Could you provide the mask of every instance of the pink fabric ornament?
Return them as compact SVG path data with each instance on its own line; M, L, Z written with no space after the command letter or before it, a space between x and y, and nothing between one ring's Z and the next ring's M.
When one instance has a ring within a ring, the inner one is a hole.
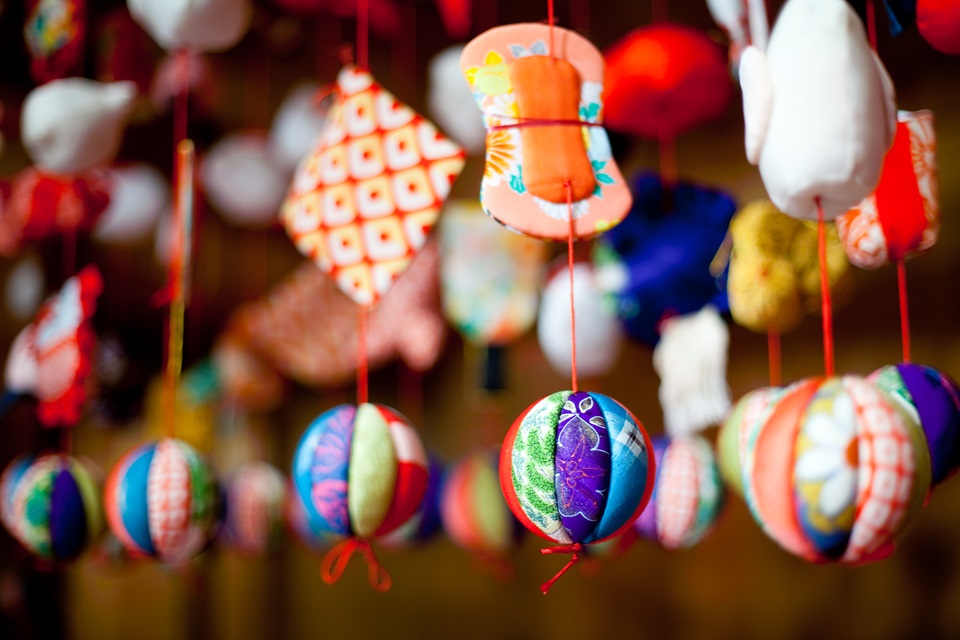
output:
M937 190L936 149L933 114L929 111L911 112L900 111L898 115L897 133L892 147L886 154L879 183L875 191L857 206L836 219L837 228L849 261L862 268L875 268L891 262L895 263L913 254L926 252L936 243L940 224L940 214Z
M261 555L276 549L283 531L286 485L283 474L273 466L264 462L254 462L243 465L234 471L226 486L226 515L221 531L224 541L228 546L246 554Z
M266 136L252 132L242 132L227 135L212 146L207 152L200 166L199 177L206 196L216 210L231 223L244 228L264 228L276 224L277 214L286 192L288 176L278 165Z
M297 248L334 279L340 289L359 305L373 307L405 270L425 243L454 181L464 166L464 152L431 124L379 85L367 71L349 65L340 71L336 84L337 97L328 115L328 120L313 152L301 162L281 212L281 221Z
M818 200L828 221L842 214L872 192L879 179L883 156L893 141L896 125L896 107L893 86L880 60L868 45L862 22L845 0L789 0L784 6L773 29L767 52L751 46L742 55L740 71L744 110L746 155L751 164L757 165L770 199L781 211L797 218L816 220Z
M94 225L92 235L97 241L110 244L119 244L135 242L145 239L152 233L162 212L168 207L170 198L170 186L164 177L157 169L145 163L138 163L110 168L105 171L110 183L110 202Z

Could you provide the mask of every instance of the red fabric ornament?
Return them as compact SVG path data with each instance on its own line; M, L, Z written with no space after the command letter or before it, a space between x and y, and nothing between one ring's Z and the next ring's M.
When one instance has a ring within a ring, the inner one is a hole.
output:
M26 17L23 34L31 60L31 74L38 83L42 83L75 75L80 71L86 30L86 0L29 0L26 4Z
M916 24L921 35L929 44L943 53L960 55L960 4L955 0L918 0L916 7Z
M110 203L110 181L104 174L93 172L75 177L47 174L35 168L28 168L16 176L9 188L9 197L5 197L7 187L0 187L0 256L10 257L17 254L24 245L57 233L89 230Z
M731 95L731 82L728 76L723 49L700 32L680 25L659 23L632 31L606 51L605 124L611 129L649 138L671 138L684 131L721 115Z

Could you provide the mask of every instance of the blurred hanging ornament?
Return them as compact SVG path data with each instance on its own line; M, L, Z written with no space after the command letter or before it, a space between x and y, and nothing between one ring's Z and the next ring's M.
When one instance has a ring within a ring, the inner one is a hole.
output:
M745 470L752 470L754 450L752 444L759 430L769 417L776 403L787 389L778 387L765 387L753 391L742 397L733 407L721 427L717 437L717 455L718 469L725 486L733 491L742 498L746 497L744 484Z
M195 365L179 378L176 389L176 403L172 410L177 437L185 443L203 453L210 453L213 448L220 390L216 370L210 361L205 360ZM168 429L170 410L163 386L165 382L159 375L152 382L147 390L144 409L144 418L148 428L153 433L166 433Z
M96 541L103 528L103 513L100 499L99 472L88 462L67 455L50 454L39 457L22 456L14 460L0 479L0 515L10 534L34 554L44 559L56 561L67 561L75 559Z
M127 0L127 6L133 19L162 47L169 52L184 50L198 53L222 51L233 47L245 34L251 21L252 9L250 0Z
M253 462L242 465L233 472L226 486L226 504L224 521L220 535L227 546L247 554L260 555L273 551L278 547L283 531L286 500L286 482L282 473L275 467L265 462Z
M67 78L53 81L32 90L25 99L21 116L21 133L24 146L38 168L48 173L72 175L109 164L117 153L126 119L133 107L137 87L131 82L100 83L82 78Z
M492 28L470 42L464 49L460 64L484 118L487 134L486 163L479 197L486 213L510 229L535 238L565 240L570 234L579 239L591 237L618 224L627 214L632 198L614 159L606 132L602 126L604 61L599 51L580 35L566 29L539 24L518 24ZM552 42L555 49L550 52L547 42Z
M440 509L444 529L449 538L459 547L476 555L486 564L492 564L495 569L504 563L511 553L517 550L523 529L508 507L500 490L498 471L498 452L494 450L481 450L468 455L452 465L446 474L440 498Z
M207 56L194 53L181 51L164 57L158 63L150 85L149 98L155 110L162 113L171 109L177 95L185 90L188 94L189 112L193 115L212 112L214 105L222 104L226 97L222 77L223 73L216 70Z
M730 98L732 89L721 47L701 32L684 26L666 23L657 23L632 31L605 52L607 65L605 102L607 108L606 121L611 129L653 139L670 139L685 131L722 115Z
M404 523L416 512L428 485L428 460L416 431L402 416L386 406L364 403L359 405L340 405L322 414L306 429L294 456L292 477L299 497L305 506L308 528L348 538L325 557L321 570L323 579L328 585L338 581L352 553L359 550L367 558L371 586L380 591L389 590L390 578L376 560L370 546L371 540L389 533Z
M910 363L884 366L872 373L867 379L889 395L892 400L920 425L924 433L930 456L932 468L931 490L946 479L960 467L960 388L949 376L931 367Z
M601 377L610 371L617 361L623 339L623 330L617 317L615 303L606 296L597 284L596 270L590 263L577 263L573 270L573 297L575 306L576 328L577 371L579 375L587 379ZM571 297L570 271L565 265L549 279L544 289L538 316L537 333L540 347L554 371L563 376L571 375L572 350L570 301Z
M885 156L880 180L874 192L852 209L835 220L849 261L862 268L876 268L885 264L902 260L910 255L927 251L936 243L940 222L936 167L936 147L933 112L927 111L909 112L900 111L893 145Z
M270 369L308 386L318 387L344 384L352 378L357 368L357 307L338 290L334 282L311 264L304 264L261 300L241 308L230 319L220 342L228 341ZM438 254L436 243L428 242L408 271L370 314L368 320L368 363L372 370L399 356L412 369L423 371L432 367L441 353L445 337L445 327L438 304Z
M82 69L84 43L87 27L85 0L26 0L26 19L23 31L28 53L31 57L31 73L36 83L42 83L76 74Z
M917 514L927 494L931 476L930 458L921 427L877 388L861 378L846 376L837 378L803 380L767 399L759 420L740 422L741 433L721 437L729 442L735 437L740 444L737 465L740 469L745 497L752 514L767 534L788 551L811 562L839 562L857 564L880 559L890 554L895 540Z
M735 215L730 225L732 244L727 285L731 315L736 323L756 332L774 331L784 333L796 327L803 315L820 309L820 275L817 254L817 229L814 224L781 214L770 201L757 201L747 205ZM831 288L837 287L847 272L848 262L835 227L829 225L826 229L826 254Z
M226 401L239 409L252 412L265 412L276 408L284 398L285 386L282 377L261 358L250 350L240 335L229 329L217 339L211 358L216 368L222 394Z
M278 212L286 194L288 177L275 160L269 142L263 135L249 132L241 132L227 135L214 144L207 152L200 167L199 177L206 196L217 212L233 224L246 228L266 228L276 223Z
M441 488L444 478L444 466L440 458L432 452L428 452L429 472L427 486L419 506L413 516L400 526L381 538L381 542L385 547L396 548L406 548L429 541L441 530Z
M960 6L952 0L916 0L916 23L921 36L933 47L943 53L947 54L960 55Z
M469 155L479 155L484 153L487 134L481 114L476 111L473 94L460 69L460 61L464 47L460 45L454 45L441 51L432 58L428 67L428 90L427 99L429 114L448 135L465 149Z
M818 201L828 221L844 213L871 193L879 179L883 156L892 144L896 127L896 106L893 86L884 67L867 42L862 24L845 0L787 0L775 24L766 53L751 45L741 57L740 78L743 94L746 155L750 163L757 165L770 199L782 211L794 217L817 220Z
M376 304L411 263L424 244L452 184L464 165L464 152L428 122L378 84L369 73L357 67L346 66L337 77L337 98L329 111L327 123L313 152L302 161L281 211L281 221L299 250L334 278L339 288L359 305L369 307Z
M6 375L8 390L17 393L31 393L38 399L37 418L45 427L72 426L79 422L87 395L86 383L90 373L95 340L92 324L97 299L102 290L103 283L97 267L90 265L66 281L58 293L43 303L34 321L23 330L14 342L8 357Z
M306 82L296 86L287 94L274 116L269 133L270 154L279 170L287 174L292 174L301 160L307 156L321 133L326 122L326 108L319 104L320 87L316 83Z
M44 284L44 277L41 265L36 255L28 255L20 260L9 272L5 285L4 296L6 309L13 319L23 321L32 317L37 310L42 300Z
M114 467L107 481L104 493L105 510L110 528L128 551L135 556L151 556L172 564L188 560L204 549L215 532L219 510L219 496L214 475L207 462L194 448L179 440L166 438L138 446L124 456Z
M490 222L476 201L452 200L445 207L440 225L441 241L441 259L440 272L444 315L469 342L480 345L502 345L514 341L528 331L536 319L540 283L546 251L545 245L541 242L512 233Z
M100 242L114 244L131 243L145 239L152 233L162 212L168 208L170 199L170 186L160 172L152 166L145 163L137 163L129 165L115 167L105 170L110 184L109 204L93 227L93 237Z
M625 407L609 397L596 393L561 391L537 401L519 416L506 435L501 452L499 472L501 487L509 507L524 526L535 534L560 546L544 549L543 553L572 553L572 559L555 578L541 585L545 594L556 579L578 560L585 544L602 541L621 534L632 525L648 502L654 484L655 464L649 437L639 422Z
M724 492L712 446L700 436L670 438L654 437L653 446L656 457L656 480L650 501L634 525L642 537L657 542L667 549L687 548L697 544L712 530L721 513L724 502Z

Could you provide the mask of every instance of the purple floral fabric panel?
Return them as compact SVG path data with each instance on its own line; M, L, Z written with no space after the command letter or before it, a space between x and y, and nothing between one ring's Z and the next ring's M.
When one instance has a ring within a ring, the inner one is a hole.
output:
M593 532L605 509L610 478L611 464L609 435L600 405L588 394L581 391L570 395L564 403L559 418L555 459L555 483L558 508L562 523L573 542L582 542Z

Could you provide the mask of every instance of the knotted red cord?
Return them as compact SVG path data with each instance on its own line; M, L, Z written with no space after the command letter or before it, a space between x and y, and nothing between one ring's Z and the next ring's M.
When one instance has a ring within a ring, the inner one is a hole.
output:
M573 543L575 544L562 545L540 549L543 555L566 553L572 554L571 558L565 566L552 578L541 585L541 592L546 595L555 582L580 560L580 552L585 548L581 543Z
M768 342L768 351L769 381L771 386L780 386L782 381L781 348L780 333L778 328L768 328L767 332Z
M388 591L392 584L392 580L388 572L378 561L369 542L365 539L359 538L349 538L332 548L324 557L321 564L321 577L324 583L331 585L339 581L351 557L355 551L360 551L367 563L369 585L375 590L382 593Z
M582 120L552 119L526 118L522 116L517 116L485 113L484 115L492 118L517 120L517 122L494 125L489 127L489 131L497 131L506 129L543 126L570 126L593 127L599 127L603 126L601 122L591 122Z
M825 369L825 374L828 378L834 376L834 351L833 340L832 307L829 282L828 265L826 257L826 247L824 214L820 198L816 197L816 202L818 217L818 251L821 287L821 305L823 328L823 338Z

